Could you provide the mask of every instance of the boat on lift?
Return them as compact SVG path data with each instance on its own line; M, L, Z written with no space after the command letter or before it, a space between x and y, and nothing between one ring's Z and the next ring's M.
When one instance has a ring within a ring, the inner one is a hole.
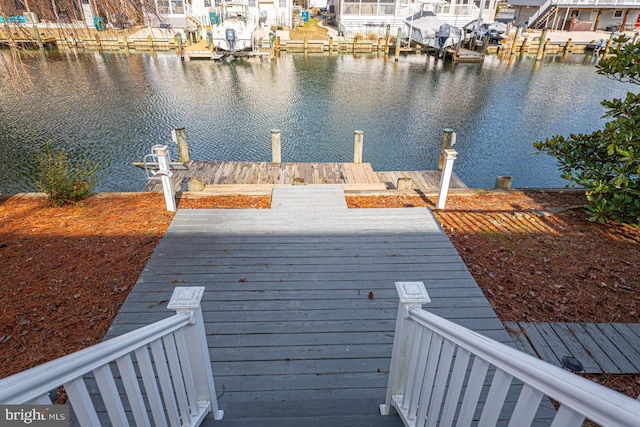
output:
M433 11L434 2L427 0L418 0L421 5L420 10L408 17L404 20L406 29L410 40L424 46L429 46L438 49L441 57L445 48L452 46L456 46L463 38L463 29L450 25L439 19Z
M250 13L248 5L246 1L238 0L231 0L229 1L223 1L219 7L217 7L215 12L211 14L212 34L213 43L216 49L222 50L232 53L236 51L248 50L252 49L254 36L258 21L254 15Z

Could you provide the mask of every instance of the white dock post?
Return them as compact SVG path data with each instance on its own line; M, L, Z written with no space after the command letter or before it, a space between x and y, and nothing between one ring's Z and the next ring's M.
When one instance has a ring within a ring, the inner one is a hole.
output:
M156 176L160 174L166 203L167 210L171 212L176 212L176 203L171 179L172 173L169 167L170 160L169 159L169 151L167 145L158 145L153 147L153 151L157 158L159 169L155 174Z
M452 149L443 149L444 161L444 167L441 176L440 186L436 206L437 209L444 209L445 207L447 194L448 192L454 161L457 157L457 152Z
M272 163L281 163L281 131L278 129L271 129L272 152Z
M363 130L354 130L354 152L353 163L358 164L362 164L363 144Z

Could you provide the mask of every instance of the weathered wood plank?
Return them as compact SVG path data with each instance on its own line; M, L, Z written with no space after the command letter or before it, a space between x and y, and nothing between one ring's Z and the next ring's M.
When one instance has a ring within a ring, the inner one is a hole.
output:
M568 350L570 355L576 358L583 364L584 370L587 373L602 373L602 369L581 344L566 324L555 322L550 324L551 327L562 341Z
M640 352L634 348L618 330L614 327L615 325L603 323L597 323L596 325L606 338L612 342L629 361L635 369L635 372L640 372ZM640 344L640 340L636 340L636 343Z
M509 334L513 339L514 344L517 349L526 353L533 356L538 357L537 353L528 340L526 335L517 322L503 322L506 329Z
M614 372L604 371L608 373L633 373L637 372L635 367L619 349L611 341L608 337L604 335L600 329L593 323L583 323L582 325L585 330L597 344L607 356L607 358L613 362L617 368L618 372Z
M612 324L613 327L625 340L636 352L640 353L640 336L634 333L632 328L635 324L621 324Z
M619 368L616 365L606 354L580 323L575 323L571 322L566 324L572 333L594 360L601 368L603 372L610 373L621 373Z
M540 358L543 360L556 366L562 366L559 359L548 346L544 338L537 328L535 323L521 322L520 325L524 330L531 344Z

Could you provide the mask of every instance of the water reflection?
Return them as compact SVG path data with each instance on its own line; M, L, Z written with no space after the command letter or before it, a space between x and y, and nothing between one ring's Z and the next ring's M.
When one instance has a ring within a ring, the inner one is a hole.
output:
M583 55L549 55L535 68L533 58L526 56L489 56L484 64L454 64L423 55L402 56L398 62L373 55L282 55L275 61L255 59L235 62L183 61L171 53L84 53L72 50L60 53L47 51L47 61L36 55L22 58L34 79L21 82L17 92L6 89L0 101L0 193L34 190L34 156L48 141L54 148L65 148L72 156L90 158L102 164L99 191L137 191L144 185L143 174L131 166L158 143L170 144L170 130L176 127L186 127L193 159L270 161L270 129L282 130L283 161L351 161L354 129L364 130L364 157L376 170L429 169L436 167L442 128L451 127L458 133L456 172L472 187L491 187L497 175L512 175L516 187L564 186L552 158L534 155L533 141L554 135L593 131L602 125L600 100L623 95L631 87L595 74L595 58ZM7 61L11 61L11 52L1 52Z

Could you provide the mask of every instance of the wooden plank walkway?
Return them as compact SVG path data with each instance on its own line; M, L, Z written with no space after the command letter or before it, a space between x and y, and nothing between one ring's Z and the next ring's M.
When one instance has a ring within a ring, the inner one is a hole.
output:
M390 209L344 209L316 212L307 201L330 196L335 186L302 186L290 188L299 194L273 194L277 204L271 210L179 210L107 334L111 338L172 314L165 308L174 286L206 286L202 307L220 406L225 412L225 420L211 425L234 426L402 426L398 416L380 417L377 405L384 400L398 302L394 281L424 281L432 300L426 309L507 344L512 341L449 240L429 210L422 208ZM515 396L505 407L513 409Z
M172 182L175 192L187 191L189 179L198 179L204 184L206 193L225 194L270 194L272 187L278 184L292 184L295 178L307 184L343 184L345 191L383 191L387 189L395 189L399 176L412 178L415 188L427 192L438 191L441 172L435 171L403 171L375 172L369 163L292 163L189 161L186 168L173 170ZM143 191L163 192L160 178L152 178L143 189ZM468 187L453 173L450 188L460 188L464 189Z
M640 324L636 323L625 324L587 323L551 323L505 322L508 331L514 338L516 345L519 349L557 366L562 366L561 359L565 356L573 356L581 362L586 373L631 374L640 373Z

